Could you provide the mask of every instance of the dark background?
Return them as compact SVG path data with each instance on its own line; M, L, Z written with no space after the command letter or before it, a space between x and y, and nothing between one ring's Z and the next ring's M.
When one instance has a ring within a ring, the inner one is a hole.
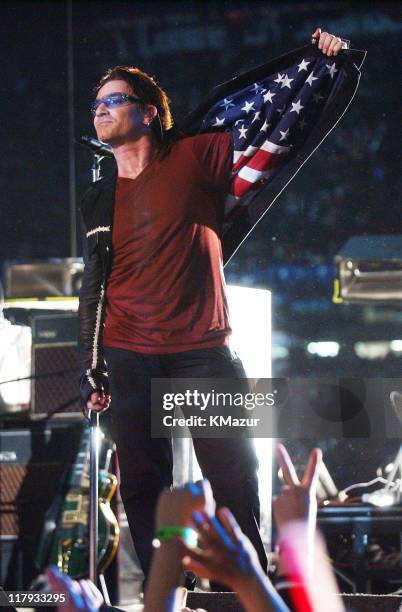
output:
M76 2L72 1L72 13L74 84L74 134L94 134L89 110L93 87L106 68L118 64L137 65L157 78L171 98L174 115L178 120L195 107L214 85L296 47L306 44L316 26L351 40L351 47L368 50L358 93L343 119L283 194L227 268L227 281L266 288L273 291L274 374L288 376L338 374L361 376L400 376L400 352L390 351L380 359L358 358L354 347L357 341L386 342L401 338L402 313L394 306L349 306L332 304L333 258L345 241L352 235L401 233L399 204L401 155L399 144L401 4L383 2ZM1 28L2 70L1 89L1 226L0 261L70 256L70 217L67 53L68 41L68 3L36 1L2 5ZM76 147L73 178L78 198L90 180L91 154ZM341 345L337 358L317 358L306 351L309 341L334 340Z

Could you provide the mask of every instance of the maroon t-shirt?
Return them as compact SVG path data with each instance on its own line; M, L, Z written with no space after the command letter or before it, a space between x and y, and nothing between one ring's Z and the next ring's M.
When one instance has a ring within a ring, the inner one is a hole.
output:
M146 353L161 354L224 345L231 331L229 326L220 238L224 203L228 188L232 158L231 135L224 133L188 137L175 143L168 155L158 155L135 179L117 178L113 231L113 264L107 287L106 319L104 333L104 345Z

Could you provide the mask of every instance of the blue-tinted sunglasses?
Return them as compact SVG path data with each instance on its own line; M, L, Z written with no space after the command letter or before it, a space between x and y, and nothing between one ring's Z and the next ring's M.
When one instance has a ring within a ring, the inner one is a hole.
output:
M142 100L136 96L123 93L114 93L95 100L91 105L91 112L94 117L96 114L97 108L103 103L108 109L112 108L116 108L121 106L128 102L130 103L137 102L141 102Z

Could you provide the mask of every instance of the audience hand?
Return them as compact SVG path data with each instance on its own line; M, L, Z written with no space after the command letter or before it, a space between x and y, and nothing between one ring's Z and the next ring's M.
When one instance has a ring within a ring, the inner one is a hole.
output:
M298 553L295 539L292 534L293 526L297 526L298 544L302 542L302 546L305 562L305 571L302 582L306 582L306 576L312 572L317 509L316 492L316 487L322 455L321 449L316 448L311 452L306 470L300 483L294 467L285 447L279 443L277 450L277 458L282 471L285 483L281 492L273 502L273 512L278 532L279 554L278 575L284 575L299 579L294 560Z
M301 520L306 521L313 530L315 527L316 515L317 511L316 488L322 456L322 452L319 448L315 448L311 453L309 459L308 464L301 482L299 480L292 462L286 449L282 444L277 445L277 454L278 462L282 470L283 476L286 483L281 492L274 501L273 506L274 517L279 532L288 522Z
M170 612L182 610L185 604L177 598L177 588L181 584L184 577L182 559L186 552L183 538L175 537L167 540L162 541L160 547L155 550L145 594L145 603L144 612ZM204 480L196 483L191 482L177 489L163 491L158 500L156 514L156 529L164 527L194 527L193 512L202 512L208 515L214 513L215 505L209 481Z
M194 519L205 550L197 549L188 549L188 555L183 560L184 567L203 578L220 582L236 591L240 584L255 573L256 569L260 567L257 554L249 539L244 535L229 509L221 508L217 513L220 523L216 517L211 517L204 513L194 513Z
M103 597L99 590L89 579L77 581L72 579L66 574L60 572L56 566L50 566L45 572L52 592L62 593L66 593L67 599L65 603L57 607L58 612L97 612L104 602Z
M287 609L280 596L276 593L260 565L256 551L249 540L243 533L229 509L221 508L217 513L218 518L209 516L205 513L195 513L194 521L197 526L204 549L195 549L187 547L187 556L183 558L183 566L187 569L193 571L201 577L222 583L236 592L247 612L283 612Z
M193 517L193 512L205 512L210 515L213 515L215 510L215 504L210 483L206 480L195 482L190 482L183 486L173 490L166 490L161 493L158 501L156 513L156 523L157 527L169 525L174 525L186 527L190 527L194 526Z

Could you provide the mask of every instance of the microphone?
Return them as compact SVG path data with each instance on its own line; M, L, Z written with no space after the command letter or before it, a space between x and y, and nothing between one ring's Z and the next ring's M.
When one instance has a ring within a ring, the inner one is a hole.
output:
M83 135L75 138L75 142L85 147L90 149L94 154L106 157L113 157L112 147L94 138L89 136Z

